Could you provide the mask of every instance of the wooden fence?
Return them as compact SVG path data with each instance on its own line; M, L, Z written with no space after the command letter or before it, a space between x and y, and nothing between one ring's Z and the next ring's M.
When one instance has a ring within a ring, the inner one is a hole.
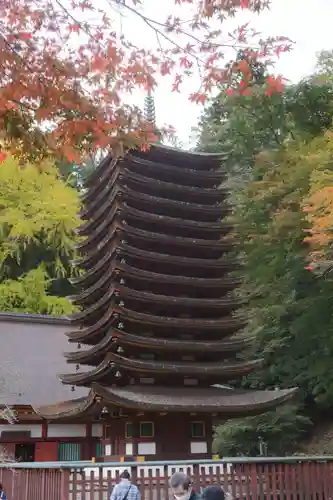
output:
M219 483L237 500L333 500L333 457L289 457L291 458L239 459L230 459L226 461L178 462L164 463L160 462L92 464L88 462L62 463L5 464L0 466L0 482L3 483L8 500L108 500L113 487L117 482L120 474L125 468L131 471L133 483L139 486L143 500L168 500L172 498L168 483L168 479L173 472L182 470L192 477L197 491L212 483Z

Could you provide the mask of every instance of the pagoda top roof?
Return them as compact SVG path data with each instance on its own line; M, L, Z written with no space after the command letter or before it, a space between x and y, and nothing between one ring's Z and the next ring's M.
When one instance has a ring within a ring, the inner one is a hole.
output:
M222 159L227 157L226 153L221 151L221 152L212 153L186 150L158 143L154 143L156 144L151 145L151 150L155 150L157 152L175 157L180 156L193 159L196 158L200 160L211 159Z
M215 170L219 169L222 161L227 159L228 155L224 152L212 153L189 151L160 144L152 144L148 151L141 151L136 148L125 153L125 158L128 154L133 157L150 160L152 162L164 163L166 164L175 165L179 168L189 168L202 171ZM118 159L111 152L106 155L97 168L86 178L85 183L86 187L89 187L107 166L110 162L114 162Z

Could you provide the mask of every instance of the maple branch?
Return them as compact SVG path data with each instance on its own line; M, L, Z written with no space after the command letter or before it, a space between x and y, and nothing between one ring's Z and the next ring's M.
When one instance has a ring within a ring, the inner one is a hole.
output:
M130 92L137 87L150 88L156 84L158 72L175 76L171 91L177 91L184 78L199 73L200 92L189 95L190 102L204 103L212 87L223 82L229 83L237 65L223 62L224 52L218 47L244 48L249 37L254 37L261 48L259 57L268 58L271 50L285 51L287 46L276 47L281 39L270 37L267 41L258 40L256 33L244 26L224 36L223 30L212 31L205 13L201 13L201 0L194 0L198 10L189 21L183 21L172 14L163 22L149 18L137 5L141 0L130 3L126 0L106 0L111 8L99 8L87 0L73 0L72 4L64 0L3 0L5 5L0 23L0 49L2 71L0 92L3 120L9 123L13 115L16 128L8 127L7 139L14 144L17 138L22 138L23 148L19 145L15 149L29 150L29 135L31 136L30 147L43 155L45 151L39 133L49 144L48 152L60 151L71 161L79 162L83 159L79 152L86 154L100 148L112 148L125 142L127 147L136 147L156 139L148 136L141 111L133 106L126 106L122 100L122 91ZM119 14L121 21L131 16L154 32L156 39L155 48L145 48L145 44L137 44L113 29L113 20ZM241 0L228 0L216 14L220 21L233 15ZM81 10L92 12L91 19L80 15ZM75 39L75 33L85 38L82 44ZM44 132L43 125L52 123L52 129ZM254 53L249 47L249 58ZM265 0L257 0L261 6ZM274 81L267 84L273 88Z
M135 9L124 3L121 5L134 13L144 21L148 26L150 28L155 32L161 52L166 56L165 52L160 41L159 36L161 36L180 51L186 53L191 57L193 57L196 61L199 74L201 81L202 79L202 75L200 65L200 63L205 65L204 61L199 58L196 54L183 47L166 35L164 32L152 25L152 23L159 25L159 26L167 28L167 25L154 20L147 17L139 12ZM115 1L118 3L117 0L107 0L111 7L111 3Z
M76 24L90 37L96 41L98 41L83 24L78 21L59 0L55 0L55 1L58 5L66 14L72 21Z
M152 23L157 25L161 27L161 28L165 28L170 30L171 25L166 24L150 18L141 13L134 8L124 2L120 6L130 11L142 19L151 29L156 30L156 28L147 23ZM178 26L177 25L177 30L182 34L190 38L201 46L205 46L209 43L213 48L222 47L226 47L235 48L238 50L245 46L241 45L238 46L230 43L214 44L210 42L200 40L200 39L189 33ZM119 0L107 0L109 4L111 3L115 3L119 6ZM179 24L184 24L189 22L192 20L188 21L179 22Z

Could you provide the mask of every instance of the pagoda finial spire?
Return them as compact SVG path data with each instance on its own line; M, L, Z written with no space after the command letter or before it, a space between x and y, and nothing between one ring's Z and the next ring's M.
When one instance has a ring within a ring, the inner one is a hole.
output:
M151 92L150 90L149 90L144 102L144 113L145 119L151 126L155 127L156 118L155 109L155 102L154 97Z

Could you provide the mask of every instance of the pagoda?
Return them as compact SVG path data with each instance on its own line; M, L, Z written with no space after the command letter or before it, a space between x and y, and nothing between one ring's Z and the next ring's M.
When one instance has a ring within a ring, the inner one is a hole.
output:
M155 144L147 152L131 151L121 158L107 157L87 181L81 214L83 223L79 230L82 240L77 247L82 259L77 263L84 272L75 282L77 293L72 299L81 310L70 318L74 329L66 335L76 349L65 354L68 362L76 365L76 373L60 375L60 381L73 387L90 388L89 396L38 409L41 415L49 419L102 419L104 423L104 456L106 460L122 458L175 459L212 457L212 420L258 414L273 409L293 396L295 390L247 391L234 389L228 384L256 370L261 360L247 360L243 352L252 340L242 333L247 319L238 312L244 301L233 293L242 281L232 273L241 265L235 256L236 244L230 234L234 227L226 219L231 210L227 202L228 191L224 185L226 175L221 167L225 159L219 155L187 152Z

